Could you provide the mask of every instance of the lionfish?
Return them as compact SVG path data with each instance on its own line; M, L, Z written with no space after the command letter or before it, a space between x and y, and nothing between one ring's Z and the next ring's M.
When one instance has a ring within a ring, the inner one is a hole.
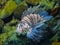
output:
M18 35L19 35L25 32L28 39L32 39L33 41L37 41L38 42L42 40L40 39L44 39L45 34L45 30L44 29L48 26L44 23L48 21L53 17L49 15L48 12L44 11L40 11L40 12L36 14L33 12L35 12L35 8L34 10L32 10L29 8L28 10L23 13L23 16L19 24L18 25L16 32ZM37 9L39 6L35 7ZM30 12L30 10L31 10L31 11Z

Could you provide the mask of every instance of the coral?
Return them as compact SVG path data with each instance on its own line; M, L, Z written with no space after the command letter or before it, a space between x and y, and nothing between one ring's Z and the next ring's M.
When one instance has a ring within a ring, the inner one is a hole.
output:
M11 27L10 31L11 29L11 31L1 34L0 35L0 41L1 43L0 44L5 42L8 41L9 38L13 33L15 29L15 27Z
M4 21L0 19L0 27L3 27L4 23Z
M60 42L53 42L52 45L60 45Z
M17 24L19 21L15 19L12 19L9 23L5 24L2 30L2 32L4 33L0 34L0 45L5 44L3 43L8 43L8 41L13 40L13 37L16 36L14 33L16 29ZM0 26L4 23L0 20L1 25ZM1 24L1 22L2 22L2 23ZM12 36L12 37L11 38L11 36Z
M20 3L25 0L14 0L18 5Z
M44 8L46 10L54 8L56 6L58 5L56 3L54 6L55 1L54 3L54 0L48 1L50 0L41 0L39 4L43 6L42 8Z
M18 22L20 22L18 20L14 19L12 19L9 23L5 24L3 28L3 32L7 32L11 31L11 27L12 29L11 25L12 26L16 27Z
M27 0L25 1L29 4L35 5L39 4L40 0Z
M15 2L11 0L10 2L9 0L4 8L9 14L9 15L15 10L17 6Z
M5 9L3 9L0 14L0 18L3 19L7 17L8 13Z
M55 42L58 41L59 36L58 35L60 32L60 15L57 15L53 18L51 18L53 19L48 22L50 24L48 24L51 29L52 30L53 30L54 35L53 36L50 40Z
M14 34L17 24L16 23L16 27L15 25L11 26L10 24L15 23L18 21L13 19L12 21L5 25L4 25L3 29L3 33L1 34L0 35L0 45L5 43L9 43L7 42L9 41L11 36Z
M27 3L23 3L23 2L19 4L14 12L14 17L18 19L21 19L21 17L23 13L23 11L27 9L29 7L25 4Z
M4 25L4 21L0 19L0 33L2 33L2 29Z
M5 5L8 0L0 0L0 9L4 8Z
M2 19L8 17L10 14L11 16L11 14L15 9L17 5L16 4L14 1L10 0L11 1L8 1L2 10L0 14L0 18Z
M57 7L56 7L52 9L51 10L51 15L56 16L57 16L58 13L59 15L60 10L60 6L59 6Z

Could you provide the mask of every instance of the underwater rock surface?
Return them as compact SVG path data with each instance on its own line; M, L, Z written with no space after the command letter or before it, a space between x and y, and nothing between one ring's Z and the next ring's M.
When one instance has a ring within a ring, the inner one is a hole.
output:
M9 0L1 11L0 14L0 18L2 19L6 18L11 15L11 13L15 10L17 5L16 4L13 0L10 1ZM11 3L12 3L12 4L11 5Z
M16 19L21 19L21 16L23 13L28 7L26 3L23 2L23 3L21 3L17 6L17 8L15 9L15 11L14 11L14 16ZM24 4L23 3L24 3Z

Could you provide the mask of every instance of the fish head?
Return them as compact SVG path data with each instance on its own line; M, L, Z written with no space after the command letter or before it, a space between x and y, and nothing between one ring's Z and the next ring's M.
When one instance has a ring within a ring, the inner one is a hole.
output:
M29 25L26 23L22 24L24 23L19 23L17 29L16 28L16 33L19 35L25 33L26 33L29 28Z

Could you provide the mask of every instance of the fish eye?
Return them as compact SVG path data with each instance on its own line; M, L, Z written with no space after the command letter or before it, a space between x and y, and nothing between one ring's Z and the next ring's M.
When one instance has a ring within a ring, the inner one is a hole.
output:
M21 22L18 27L22 27L23 25Z

